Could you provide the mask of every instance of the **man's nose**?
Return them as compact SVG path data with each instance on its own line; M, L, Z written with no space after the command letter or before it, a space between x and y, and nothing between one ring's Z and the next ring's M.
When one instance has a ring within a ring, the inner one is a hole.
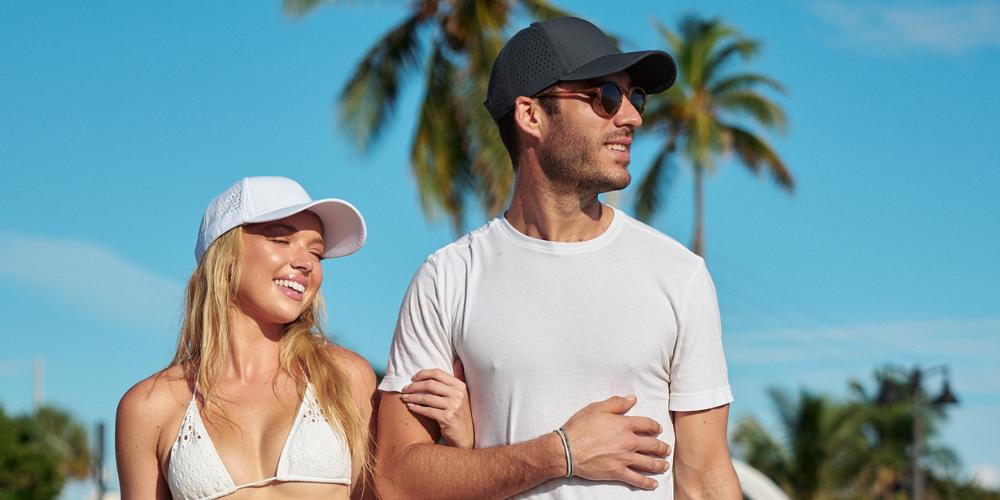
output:
M623 96L623 103L614 117L614 121L617 126L628 126L634 128L638 128L642 123L642 118L637 108L634 106L629 98Z

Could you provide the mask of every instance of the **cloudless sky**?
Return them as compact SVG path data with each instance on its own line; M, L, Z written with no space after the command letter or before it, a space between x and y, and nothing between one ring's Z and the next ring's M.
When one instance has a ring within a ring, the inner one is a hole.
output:
M6 2L0 5L0 354L0 404L8 414L31 410L31 360L45 359L45 402L70 410L89 426L100 420L113 425L115 405L126 388L168 363L175 343L183 284L193 268L194 240L202 212L212 197L243 175L283 175L299 180L314 197L343 197L365 214L370 236L365 249L350 257L325 262L330 334L383 368L401 295L422 259L457 236L443 217L429 222L422 213L407 160L416 104L422 94L420 75L410 78L391 125L367 155L357 151L335 123L335 97L367 48L408 13L408 2L372 1L327 5L301 20L284 16L278 2ZM768 136L796 177L797 190L790 196L726 158L707 184L707 256L722 308L730 376L736 393L731 425L751 414L778 430L766 388L805 388L844 397L852 377L874 390L871 371L889 362L904 368L947 364L961 405L952 409L938 439L958 451L964 474L998 482L1000 401L1000 263L1000 142L996 121L1000 114L1000 2L989 0L891 2L833 1L717 2L556 2L621 37L624 49L666 48L652 21L674 26L683 14L718 15L764 45L749 67L780 80L790 92L773 97L788 111L790 126L786 136ZM685 243L691 242L691 177L681 161L663 209L651 225ZM658 139L646 135L633 146L634 179L646 170ZM465 229L476 227L494 214L470 213ZM64 496L82 498L89 486L73 485ZM621 194L621 206L631 207L633 188ZM926 388L939 391L941 377L931 377Z

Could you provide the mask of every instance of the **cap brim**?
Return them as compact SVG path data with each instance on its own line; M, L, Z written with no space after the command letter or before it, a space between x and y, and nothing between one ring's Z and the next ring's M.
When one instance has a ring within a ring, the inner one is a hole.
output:
M308 210L316 214L320 219L323 225L323 236L325 248L323 258L334 258L348 255L357 251L364 245L367 234L365 221L358 210L348 202L338 199L322 199L303 204L295 205L259 215L245 221L247 223L258 223L278 220Z
M609 54L598 58L559 78L562 81L588 80L623 71L629 72L632 85L640 87L648 94L655 94L666 90L672 86L676 78L676 66L670 55L662 51L649 51Z

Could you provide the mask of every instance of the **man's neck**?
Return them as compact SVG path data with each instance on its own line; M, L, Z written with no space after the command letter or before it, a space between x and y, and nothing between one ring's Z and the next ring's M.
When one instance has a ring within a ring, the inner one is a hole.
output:
M518 176L510 206L504 215L508 222L521 233L533 238L557 242L576 242L590 240L600 235L608 228L613 218L613 211L601 204L597 197L597 193L582 193L530 181L531 176Z

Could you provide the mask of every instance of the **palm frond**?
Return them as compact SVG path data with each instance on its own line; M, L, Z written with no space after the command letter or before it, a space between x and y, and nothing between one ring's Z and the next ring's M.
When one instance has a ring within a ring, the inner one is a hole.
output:
M483 105L482 100L486 92L487 80L483 78L472 78L467 80L462 96L465 115L469 119L466 133L469 141L473 163L471 169L477 179L477 192L484 210L488 216L499 214L509 199L513 182L513 170L510 158L500 139L496 124Z
M744 60L748 60L754 57L760 51L760 43L756 40L739 36L729 41L722 47L714 50L708 58L706 65L706 74L710 77L722 69L733 57L738 56Z
M751 417L746 417L738 423L733 433L732 440L739 446L741 458L749 464L780 484L789 493L789 478L792 474L791 465L782 445L756 420Z
M509 6L507 2L499 0L493 0L489 2L480 0L471 2L461 2L462 8L456 10L453 14L458 21L467 27L469 35L464 46L468 71L467 77L488 80L492 66L504 42L502 30L507 23L509 12Z
M565 11L553 5L546 0L518 0L531 17L541 20L546 20L572 15L567 11Z
M747 89L760 85L770 88L780 93L785 94L786 90L780 83L773 79L764 75L753 73L742 73L740 74L727 76L714 82L709 88L709 93L716 97L722 96L732 91Z
M300 17L307 14L316 8L320 4L328 0L282 0L282 9L285 14L291 17Z
M732 149L738 156L743 164L756 173L760 172L762 166L766 166L771 177L779 186L790 192L794 191L795 183L791 174L782 161L769 145L765 141L746 129L731 125L724 125L730 137Z
M710 113L699 111L689 117L687 124L685 147L685 152L691 161L693 168L710 173L714 171L715 165L715 157L726 150L727 144L727 132L714 118Z
M687 62L689 59L686 55L685 45L683 40L674 32L668 27L657 21L653 21L656 29L664 39L678 67L678 73L679 77L684 78L687 72L688 68Z
M658 132L670 126L674 127L685 120L684 113L684 106L687 99L680 87L675 86L666 92L651 97L648 105L642 116L643 124L642 131L647 132L654 131Z
M753 90L735 90L718 97L714 102L717 107L735 115L746 115L751 117L763 126L774 129L783 133L787 125L787 118L781 108L767 97Z
M421 203L425 214L434 219L436 208L441 208L451 220L457 232L461 229L465 197L473 190L474 182L470 169L467 146L463 132L464 128L460 103L455 91L456 66L446 56L443 40L434 43L428 66L426 90L412 143L411 162L419 186Z
M354 139L359 149L366 150L388 122L397 100L402 81L408 71L419 68L420 42L419 29L426 19L426 13L419 12L391 30L370 49L347 82L340 96L340 122L346 125L345 129Z
M669 158L676 148L676 135L666 141L654 158L648 170L639 184L634 209L637 218L648 223L654 214L660 207L662 203L662 193L667 191L669 186L672 182L676 168Z
M709 19L703 19L696 16L690 16L682 20L680 31L684 40L687 54L689 74L686 81L694 88L699 89L705 86L711 79L713 70L712 61L713 54L715 54L718 43L728 37L738 35L737 31L717 18Z

